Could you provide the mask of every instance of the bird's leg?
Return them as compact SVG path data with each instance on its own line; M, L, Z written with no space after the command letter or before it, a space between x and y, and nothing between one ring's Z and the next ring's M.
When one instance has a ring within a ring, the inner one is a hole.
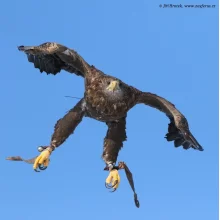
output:
M12 161L23 161L29 164L34 164L33 167L36 172L40 172L38 171L38 167L41 170L45 170L49 164L50 160L49 157L52 152L54 149L54 147L52 146L40 146L39 148L38 146L38 151L42 153L38 156L30 159L23 159L22 157L18 156L7 157L6 159Z
M114 192L118 187L120 183L120 176L118 172L118 167L117 167L112 164L108 164L106 167L106 170L110 170L108 171L110 172L107 178L106 177L106 181L105 184L106 188L111 189L112 187L113 191L111 192Z
M52 136L50 146L44 147L39 147L38 150L42 152L41 153L36 159L33 167L36 172L38 167L41 170L45 170L49 164L49 158L53 150L58 147L73 133L75 129L81 121L84 115L85 111L83 103L85 103L84 102L83 98L82 100L78 102L76 106L69 111L64 117L58 120L54 128L54 132Z
M41 152L40 155L34 158L26 160L19 156L12 157L8 157L6 158L7 160L16 161L23 161L27 163L34 164L33 167L36 172L40 172L38 171L38 167L40 170L44 170L48 167L50 160L49 158L53 150L58 147L73 133L75 129L82 120L83 117L85 113L85 103L84 99L81 99L64 117L58 120L54 128L54 132L52 136L50 145L48 146L40 146L37 150Z
M123 145L123 141L127 140L126 139L126 134L125 127L126 123L126 119L125 117L118 120L119 121L108 122L106 123L108 127L107 135L106 136L104 140L104 146L102 158L106 164L106 166L104 170L108 170L109 174L105 182L105 184L107 188L112 188L114 192L119 186L120 182L120 176L118 171L120 168L119 166L115 166L115 164L117 160L118 154L120 150Z
M55 148L54 146L40 146L38 149L39 152L41 152L39 156L37 157L36 158L34 163L33 168L36 172L40 172L38 170L39 167L40 170L44 170L48 167L50 160L49 158L52 152Z
M140 208L140 204L135 189L134 183L133 176L127 165L123 162L119 162L118 165L119 166L114 166L112 167L112 171L110 171L110 173L106 180L106 182L105 184L107 189L113 188L113 193L117 188L118 186L120 181L120 177L118 173L119 168L120 169L124 169L125 171L126 176L133 192L134 194L134 200L136 207ZM109 165L107 165L104 170L109 170ZM119 182L116 181L119 179Z
M118 171L121 169L125 169L125 164L124 162L120 162L119 161L118 166L116 166L112 164L108 164L104 169L105 170L109 170L110 172L107 178L106 177L106 181L105 184L106 188L110 189L113 188L113 192L118 188L120 181L120 176Z

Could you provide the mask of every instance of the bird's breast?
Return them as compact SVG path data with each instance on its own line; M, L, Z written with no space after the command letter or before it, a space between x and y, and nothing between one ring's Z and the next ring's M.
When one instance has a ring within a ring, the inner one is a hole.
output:
M125 116L128 110L128 106L126 102L123 100L119 101L121 100L113 101L115 100L110 100L101 95L97 95L97 93L94 97L94 95L88 95L85 97L86 103L87 116L93 118L97 120L103 121L116 120L121 118Z

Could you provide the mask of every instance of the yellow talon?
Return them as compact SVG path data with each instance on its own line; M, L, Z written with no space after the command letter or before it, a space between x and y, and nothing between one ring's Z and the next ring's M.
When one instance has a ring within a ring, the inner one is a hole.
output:
M37 168L42 165L44 166L42 167L47 167L49 165L49 161L50 161L49 157L51 153L50 149L47 148L42 152L41 153L35 160L33 167L34 170L37 171Z
M50 161L49 157L48 159L44 161L43 165L44 167L48 167Z
M106 186L107 188L111 188L115 189L112 191L115 191L118 187L120 183L120 177L118 171L119 170L114 169L112 170L111 170L109 175L106 180Z

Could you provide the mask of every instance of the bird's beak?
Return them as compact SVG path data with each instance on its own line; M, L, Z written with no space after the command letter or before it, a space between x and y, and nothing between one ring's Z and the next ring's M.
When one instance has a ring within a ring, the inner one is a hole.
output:
M106 88L110 91L114 91L119 88L119 82L115 80L116 81L111 81L110 85Z

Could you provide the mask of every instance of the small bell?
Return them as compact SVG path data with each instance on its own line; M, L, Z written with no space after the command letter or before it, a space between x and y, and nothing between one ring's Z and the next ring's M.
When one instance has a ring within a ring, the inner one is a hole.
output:
M45 150L45 147L41 146L39 146L38 149L39 152L43 152L41 151Z

